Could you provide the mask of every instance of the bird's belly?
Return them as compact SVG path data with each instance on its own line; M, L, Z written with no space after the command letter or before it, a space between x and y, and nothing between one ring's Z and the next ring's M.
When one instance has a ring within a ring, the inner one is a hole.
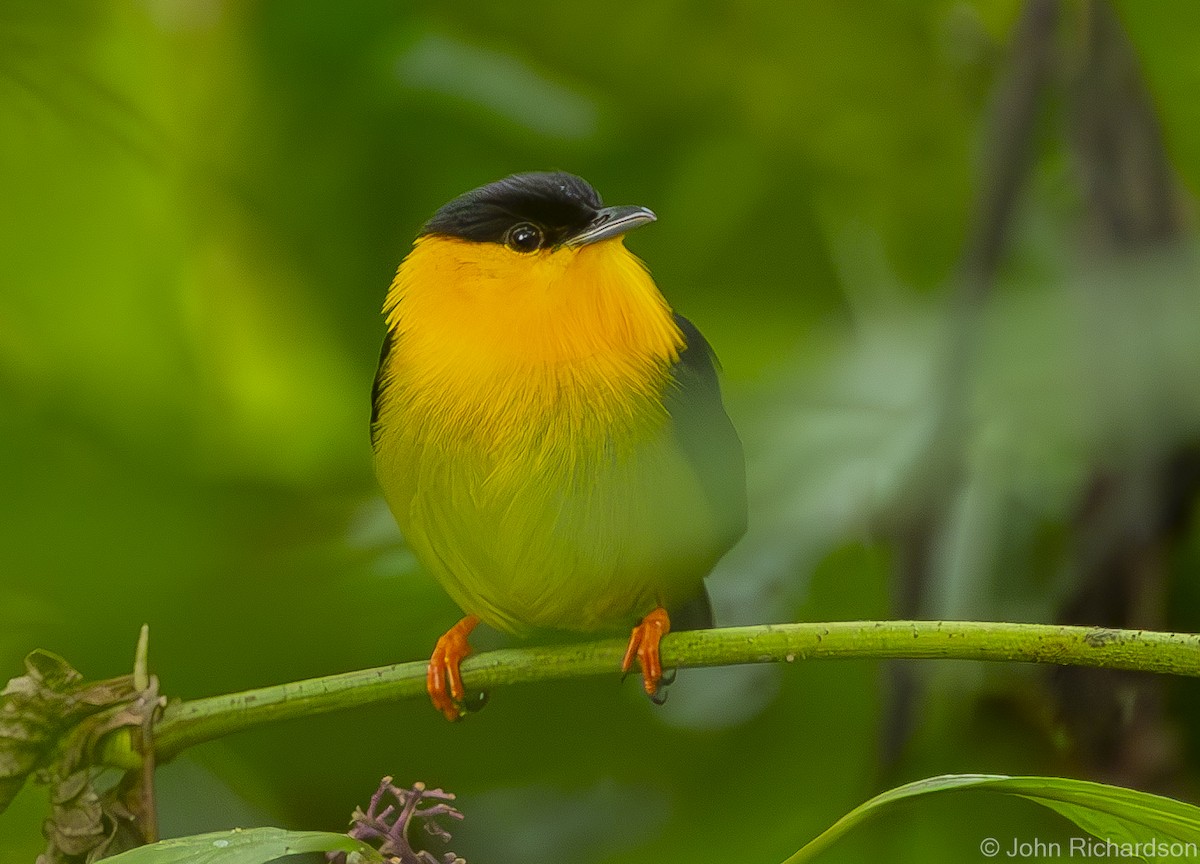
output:
M607 447L557 452L551 446L524 452L443 452L416 445L390 472L406 479L390 484L386 470L379 471L392 508L412 548L462 608L494 626L514 633L542 627L586 631L622 626L659 604L670 604L691 596L723 550L721 534L695 475L665 428L618 454Z

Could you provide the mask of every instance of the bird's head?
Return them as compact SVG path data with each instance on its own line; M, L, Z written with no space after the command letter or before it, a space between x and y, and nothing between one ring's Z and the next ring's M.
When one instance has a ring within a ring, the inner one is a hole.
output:
M431 345L454 341L482 357L516 352L530 360L555 360L609 349L673 357L681 341L667 305L641 262L622 245L625 232L656 219L652 210L638 206L605 207L595 189L581 178L564 172L534 172L514 175L463 194L441 207L422 229L410 253L400 267L385 306L389 328L414 340L426 338Z
M446 276L452 273L456 291L474 294L482 304L502 297L508 302L537 302L557 286L574 285L576 289L596 279L604 279L611 268L624 269L637 260L624 249L621 238L629 230L656 220L653 211L639 206L605 207L595 189L581 178L564 172L533 172L514 175L468 192L442 206L424 226L405 265L415 278L437 273L443 281L443 293L447 292Z
M468 192L444 205L424 226L421 236L456 239L502 247L515 256L570 254L595 243L619 237L631 229L655 220L655 214L645 207L635 206L604 207L595 189L581 178L564 172L531 172L511 176Z

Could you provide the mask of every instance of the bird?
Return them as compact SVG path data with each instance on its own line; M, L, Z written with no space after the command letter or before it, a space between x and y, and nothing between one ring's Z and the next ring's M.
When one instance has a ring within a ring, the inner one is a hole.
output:
M747 529L743 445L724 408L714 352L694 324L673 311L642 262L623 245L627 232L657 220L653 211L641 206L606 206L589 182L563 171L514 174L453 198L424 223L390 286L382 309L387 328L372 392L371 434L375 471L386 501L413 553L466 614L437 641L428 664L426 687L433 705L452 722L467 714L460 662L472 652L468 637L480 622L519 637L546 630L591 633L629 629L622 673L639 664L646 694L659 701L664 680L658 643L669 630L713 627L705 577Z

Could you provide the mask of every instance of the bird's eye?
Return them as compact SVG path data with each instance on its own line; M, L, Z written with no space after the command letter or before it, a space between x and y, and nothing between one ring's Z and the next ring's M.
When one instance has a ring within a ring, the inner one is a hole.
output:
M509 229L505 239L506 245L514 251L524 253L533 252L540 248L543 242L543 232L535 225L528 223L521 223Z

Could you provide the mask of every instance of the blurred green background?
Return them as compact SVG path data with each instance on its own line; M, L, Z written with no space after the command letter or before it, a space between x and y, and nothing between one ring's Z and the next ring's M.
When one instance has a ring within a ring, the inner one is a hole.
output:
M1108 32L1103 4L1064 2L1020 171L989 190L1012 123L998 94L1022 63L1019 2L712 2L562 3L0 0L0 681L36 646L60 652L92 679L128 671L139 624L151 624L151 663L171 697L203 696L424 656L459 612L406 552L371 476L367 424L384 289L422 221L453 195L519 170L563 168L588 178L609 202L652 206L661 221L629 239L673 304L703 329L724 362L726 397L749 452L752 530L710 581L720 624L911 616L1054 621L1196 630L1200 528L1194 513L1200 433L1200 315L1188 193L1200 183L1200 5L1121 2ZM902 781L946 771L1060 774L1110 780L1196 800L1198 692L1192 683L1003 666L810 662L777 668L684 672L661 710L617 678L509 688L465 723L450 725L422 701L292 723L203 745L160 771L162 828L167 835L258 824L341 831L384 774L454 790L467 817L450 846L473 862L779 861L863 798ZM975 860L983 837L1069 837L1067 826L1021 802L969 796L904 806L828 853L827 860ZM0 819L0 861L31 862L41 847L44 790L29 788ZM988 204L1020 185L1002 230L987 227ZM996 264L980 263L980 232L1002 238Z

